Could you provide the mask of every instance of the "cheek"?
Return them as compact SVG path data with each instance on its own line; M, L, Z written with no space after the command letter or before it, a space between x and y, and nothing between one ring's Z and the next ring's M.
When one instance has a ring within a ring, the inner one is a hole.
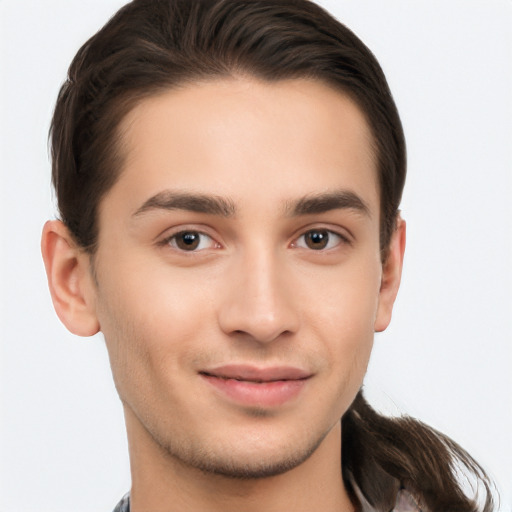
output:
M193 345L192 340L198 333L207 314L208 301L193 280L179 281L176 277L154 276L149 270L143 271L138 265L136 269L125 268L111 274L100 282L97 313L105 339L115 382L121 397L127 393L135 381L137 385L158 388L157 383L160 379L170 379L183 365L183 361L193 358Z
M378 308L378 304L380 284L380 262L376 259L374 264L368 264L352 265L337 272L322 281L316 296L310 293L304 293L301 303L305 304L303 311L303 317L308 320L305 323L315 330L315 335L323 340L323 347L328 353L332 366L331 370L344 375L357 374L361 379L365 373L373 343L374 333L374 324Z
M301 275L301 295L300 302L304 305L303 313L309 317L321 319L320 324L351 339L351 333L357 338L357 334L368 330L373 333L373 325L377 312L378 306L381 275L381 268L380 261L371 255L363 255L359 257L354 257L351 263L337 268L327 269L320 272L314 268L308 276L304 271Z
M209 284L204 282L204 276L199 276L189 269L174 269L169 265L157 260L149 265L145 256L141 256L129 262L109 266L116 269L110 272L102 281L104 293L104 303L110 306L110 314L122 316L139 330L160 334L155 338L155 343L164 338L169 342L173 333L197 325L197 319L204 310L204 303L208 301L204 293ZM108 315L104 316L108 321Z

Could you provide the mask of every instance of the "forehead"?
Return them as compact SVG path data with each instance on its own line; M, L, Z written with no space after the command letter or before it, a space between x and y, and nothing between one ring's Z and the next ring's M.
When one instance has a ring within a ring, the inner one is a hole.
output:
M299 79L271 83L245 78L237 78L203 82L167 91L141 101L122 121L120 130L124 156L124 164L119 181L107 196L121 196L135 209L140 206L140 201L166 189L175 189L226 196L242 203L259 197L261 205L274 201L285 202L297 197L347 188L364 197L366 203L377 208L378 198L376 168L370 130L362 112L349 97L318 81Z

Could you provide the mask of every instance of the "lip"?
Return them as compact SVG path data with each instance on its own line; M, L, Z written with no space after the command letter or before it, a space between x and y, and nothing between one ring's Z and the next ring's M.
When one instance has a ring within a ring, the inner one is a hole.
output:
M199 372L202 378L225 397L242 405L257 407L275 407L283 405L297 397L307 384L313 374L297 367L284 366L260 368L248 365L226 365Z

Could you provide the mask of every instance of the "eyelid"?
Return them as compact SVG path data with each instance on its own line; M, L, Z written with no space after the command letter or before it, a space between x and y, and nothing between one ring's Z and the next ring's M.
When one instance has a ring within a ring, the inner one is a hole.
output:
M352 245L354 242L354 237L351 232L347 229L340 226L336 226L323 224L312 224L305 227L301 228L293 238L292 243L296 242L295 241L313 231L325 231L330 234L335 235L341 239L344 243Z
M186 252L195 253L212 248L219 249L224 246L218 241L218 237L210 234L208 227L195 225L180 225L173 228L168 228L157 242L157 246L170 247L176 251L181 253ZM326 249L317 249L316 252L324 252L334 249L340 245L353 245L353 235L345 228L314 224L301 229L293 238L290 246L296 248L304 248L311 251L315 250L308 247L301 247L297 245L297 241L309 233L316 231L324 231L337 237L339 241L336 246ZM212 243L212 247L187 251L171 245L171 241L179 235L185 233L195 233L209 238Z
M353 245L353 240L351 234L348 233L347 230L343 230L339 228L328 227L323 225L316 225L308 227L307 229L301 231L301 233L292 240L291 246L295 248L303 248L307 250L318 252L324 252L335 249L341 245ZM333 247L326 248L320 249L313 249L304 245L299 246L296 242L307 235L307 234L316 231L323 231L335 236L339 239L338 243Z
M197 253L205 250L222 248L222 246L213 235L207 232L208 230L203 227L185 225L181 225L165 231L165 234L157 241L157 245L163 247L168 247L180 253ZM212 247L187 251L180 248L174 245L171 245L171 241L181 234L185 233L193 233L210 239L212 243Z

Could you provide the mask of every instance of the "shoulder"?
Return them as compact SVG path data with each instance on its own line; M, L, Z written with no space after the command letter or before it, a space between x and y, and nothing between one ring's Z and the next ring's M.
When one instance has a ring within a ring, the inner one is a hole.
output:
M417 501L411 493L404 489L399 491L393 512L426 512L421 509Z
M420 507L419 500L415 498L413 494L402 488L397 492L395 504L389 512L428 512L425 508ZM356 492L360 502L360 512L381 512L382 509L377 509L369 504L367 500L362 496L360 492Z
M130 497L128 492L121 500L117 505L113 511L114 512L129 512L130 510Z
M392 512L426 512L421 509L412 494L403 488L398 494L396 502ZM130 503L129 494L126 494L116 506L113 512L130 512ZM368 508L367 504L363 503L362 512L374 512L373 508Z

